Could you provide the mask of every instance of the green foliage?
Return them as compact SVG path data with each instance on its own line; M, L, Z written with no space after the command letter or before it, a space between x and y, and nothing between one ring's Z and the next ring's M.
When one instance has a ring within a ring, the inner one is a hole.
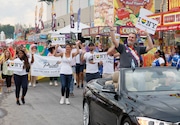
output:
M6 38L13 38L14 30L14 26L12 26L8 24L9 25L0 25L0 32L3 31L4 31L4 32L6 36Z

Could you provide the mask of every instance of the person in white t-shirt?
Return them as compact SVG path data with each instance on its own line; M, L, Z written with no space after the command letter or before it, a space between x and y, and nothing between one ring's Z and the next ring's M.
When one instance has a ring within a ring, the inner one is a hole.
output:
M19 97L21 88L22 86L22 93L21 100L24 105L25 103L25 98L28 88L28 74L30 67L30 63L31 63L31 65L34 61L34 53L32 53L32 59L31 61L29 64L28 58L26 54L23 50L19 50L18 53L18 58L14 59L16 60L20 60L24 62L23 70L21 71L14 71L14 77L15 87L16 101L17 105L21 105L19 101Z
M65 52L57 53L54 55L56 56L60 56L62 57L61 62L60 78L61 82L61 95L62 95L60 100L60 104L64 104L64 102L68 105L70 104L69 100L70 86L70 85L72 78L73 73L71 65L72 59L74 57L79 53L79 41L78 43L77 41L76 46L77 51L73 53L72 50L72 45L70 43L66 44ZM58 46L57 44L55 51L56 52L58 47ZM66 94L66 100L65 97L65 92Z
M49 53L48 52L47 56L54 56L55 54L55 46L50 46L48 49ZM57 86L58 86L58 81L57 83L58 77L50 77L50 80L49 85L52 86L53 84L53 79L54 81L54 85Z
M162 56L162 54L161 50L157 50L154 54L155 59L152 63L152 66L165 66L166 62L165 64L165 59L164 59L160 56Z
M84 84L83 85L84 79L84 69L85 65L84 61L81 60L81 56L83 52L84 54L86 52L85 48L85 44L80 44L80 48L81 48L79 51L79 53L76 57L76 74L77 88L79 88L80 87L80 83L81 81L81 88L83 88Z
M81 57L82 60L86 61L86 82L89 82L90 80L100 78L100 74L98 70L98 64L97 62L93 62L93 55L95 52L94 53L95 47L94 43L90 42L92 43L89 43L89 50L91 51L87 52L84 52ZM102 65L102 62L99 63Z

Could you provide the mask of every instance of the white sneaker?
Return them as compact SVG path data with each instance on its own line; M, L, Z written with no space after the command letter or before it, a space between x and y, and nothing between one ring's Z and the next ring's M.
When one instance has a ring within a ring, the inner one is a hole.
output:
M70 103L68 98L67 97L65 101L68 106Z
M54 83L55 86L58 86L58 84L56 80Z
M32 85L30 81L29 84L30 87Z
M33 87L36 87L36 84L33 84Z
M49 82L49 85L52 86L54 84L51 82Z
M60 100L60 104L64 104L64 100L65 102L64 97L65 96L62 96Z

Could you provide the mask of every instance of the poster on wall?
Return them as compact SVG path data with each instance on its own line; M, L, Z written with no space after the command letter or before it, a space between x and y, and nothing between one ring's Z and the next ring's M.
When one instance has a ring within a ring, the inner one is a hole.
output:
M113 21L114 16L114 12L113 1L115 0L94 0L94 26L107 26L107 25L109 21Z
M140 12L140 8L144 8L148 10L149 10L154 13L155 11L155 0L114 0L114 24L117 26L135 26L138 20L139 12Z

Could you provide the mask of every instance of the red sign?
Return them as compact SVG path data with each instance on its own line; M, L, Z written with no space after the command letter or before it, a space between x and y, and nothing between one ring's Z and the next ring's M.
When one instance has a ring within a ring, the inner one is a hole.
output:
M157 15L159 16L148 16L148 17L153 19L157 21L158 21L158 25L161 25L161 20L162 22L161 15Z
M148 0L135 0L137 1L133 0L119 0L123 2L121 3L127 4L125 5L138 6L143 6L149 3Z
M171 12L173 13L165 14L163 16L163 25L167 25L180 24L180 12Z
M164 16L164 24L168 23L175 22L175 15L166 15L168 16Z

